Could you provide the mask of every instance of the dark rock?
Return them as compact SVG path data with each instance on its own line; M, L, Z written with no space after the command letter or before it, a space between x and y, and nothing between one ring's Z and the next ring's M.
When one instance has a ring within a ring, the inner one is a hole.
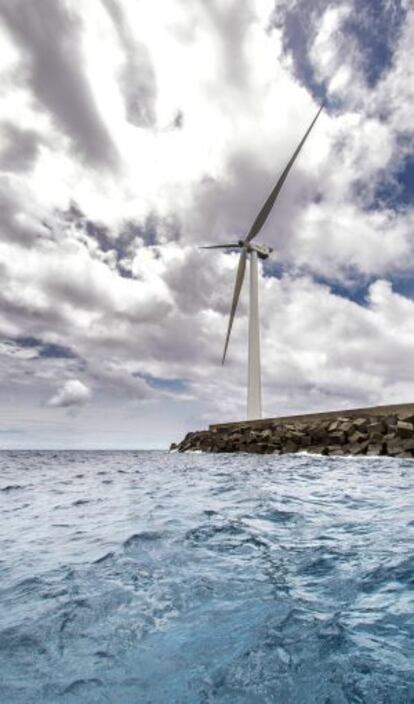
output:
M312 439L310 435L307 435L305 434L301 436L300 445L301 447L305 449L311 446L312 442Z
M370 433L369 436L369 440L370 444L382 444L384 440L384 435L378 432L374 432L376 433Z
M273 448L267 443L259 443L257 447L258 447L258 452L260 452L262 454L269 454L273 452Z
M395 438L396 439L389 440L386 444L387 454L391 456L396 456L401 450L401 441Z
M368 424L367 429L368 434L371 436L376 435L380 435L382 436L386 430L386 425L381 421L380 421Z
M328 430L331 434L332 433L339 429L341 424L340 423L338 420L333 422L328 426Z
M291 440L288 440L284 446L283 449L285 453L292 453L297 452L297 451L299 447L296 443Z
M349 446L349 453L352 455L356 455L365 454L369 444L368 442L357 442L355 443L350 443Z
M318 444L323 445L329 443L330 436L326 429L321 428L313 431L312 432L311 437L312 435L312 440Z
M388 432L392 432L393 431L395 432L397 424L397 417L395 416L387 416L384 420L388 430Z
M241 440L242 436L240 432L235 432L237 433L232 433L229 437L229 441L233 442L237 442Z
M414 414L411 412L406 413L402 412L404 413L399 414L399 418L402 422L403 421L409 422L414 424Z
M264 429L260 434L263 439L268 439L272 437L272 430L270 429Z
M409 438L413 437L414 432L414 428L413 424L405 421L398 420L397 423L397 433L399 437L404 438Z
M327 453L328 455L339 456L346 454L345 453L342 446L340 445L329 445L327 448Z
M301 444L303 436L303 433L296 431L291 431L289 434L289 439L299 445Z
M353 427L357 430L361 431L365 431L367 427L369 422L367 418L357 418L353 420Z
M346 434L342 431L335 431L329 436L330 443L340 445L344 444L346 441Z
M349 444L354 445L358 444L366 439L366 435L361 433L357 430L356 430L350 435L349 436Z
M366 454L372 456L377 456L382 454L383 452L383 443L379 444L370 443L368 446Z

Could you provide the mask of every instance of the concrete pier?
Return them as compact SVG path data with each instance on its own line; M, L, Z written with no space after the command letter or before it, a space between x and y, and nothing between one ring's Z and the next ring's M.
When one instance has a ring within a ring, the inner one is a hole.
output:
M170 447L179 451L200 450L207 452L245 452L282 454L301 451L326 455L383 455L410 458L414 457L414 403L399 404L321 412L211 425L208 430L188 433L182 442Z

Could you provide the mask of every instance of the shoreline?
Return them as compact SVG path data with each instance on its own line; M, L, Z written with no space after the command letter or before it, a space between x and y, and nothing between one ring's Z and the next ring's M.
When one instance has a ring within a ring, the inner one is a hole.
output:
M322 412L210 425L208 430L189 432L182 441L171 445L170 450L182 452L199 450L205 452L247 452L259 454L281 454L301 452L312 454L335 456L356 456L360 455L414 458L414 404L407 403L372 407Z

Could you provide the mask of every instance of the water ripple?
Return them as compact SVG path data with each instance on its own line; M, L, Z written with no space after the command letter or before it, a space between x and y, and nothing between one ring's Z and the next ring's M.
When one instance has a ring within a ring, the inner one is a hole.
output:
M0 457L0 702L17 704L98 703L255 704L282 702L288 704L407 704L414 702L413 525L414 463L386 458L335 458L311 456L185 455L154 452L1 452Z

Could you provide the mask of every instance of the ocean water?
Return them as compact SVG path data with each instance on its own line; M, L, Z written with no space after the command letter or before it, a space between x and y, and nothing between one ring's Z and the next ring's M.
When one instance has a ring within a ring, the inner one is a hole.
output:
M285 704L393 704L414 702L414 461L383 458L335 458L298 455L285 456L174 454L155 452L1 452L0 457L0 699L3 704L55 703L76 704L207 704L270 703Z

